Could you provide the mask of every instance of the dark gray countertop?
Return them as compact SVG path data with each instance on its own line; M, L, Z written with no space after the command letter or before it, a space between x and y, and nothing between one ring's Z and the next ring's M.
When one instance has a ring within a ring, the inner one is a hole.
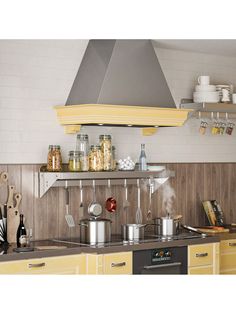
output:
M52 240L33 241L31 245L36 249L31 252L25 252L19 253L12 251L16 246L11 244L4 252L2 248L2 254L0 257L0 262L12 261L25 259L40 258L69 255L76 254L86 253L91 254L101 254L130 251L141 250L170 247L175 247L209 243L219 242L222 236L216 235L218 236L209 236L205 238L197 238L177 240L172 240L158 241L154 239L146 241L148 242L143 241L140 243L127 243L117 242L103 245L95 246L87 246L75 244L63 243L59 243ZM40 246L56 246L56 249L52 249L40 250L36 248ZM233 234L227 234L233 237L231 238L236 238L236 233ZM226 234L224 234L224 239L226 238ZM1 248L0 253L1 254Z

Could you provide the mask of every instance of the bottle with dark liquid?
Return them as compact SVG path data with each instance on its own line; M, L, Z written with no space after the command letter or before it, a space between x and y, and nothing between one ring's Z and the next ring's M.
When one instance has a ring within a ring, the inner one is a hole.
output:
M20 214L20 220L19 227L18 227L16 236L17 240L17 247L21 247L25 245L22 245L21 238L21 236L26 235L26 231L23 220L24 216L23 214Z

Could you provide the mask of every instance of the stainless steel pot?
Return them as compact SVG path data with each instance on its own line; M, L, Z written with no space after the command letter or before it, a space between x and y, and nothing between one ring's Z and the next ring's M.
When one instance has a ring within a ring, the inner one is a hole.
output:
M178 235L180 230L180 218L176 219L175 219L168 216L167 217L163 217L155 218L153 220L155 225L155 234L160 236L164 236L168 237L169 236Z
M144 224L123 224L125 225L121 225L121 229L122 237L124 241L131 241L129 242L135 241L139 241L139 240L144 238L144 228L148 225Z
M87 218L89 219L84 219L80 220L80 239L81 243L87 243L93 245L100 243L104 243L112 241L111 240L111 225L112 221L108 219L96 218Z

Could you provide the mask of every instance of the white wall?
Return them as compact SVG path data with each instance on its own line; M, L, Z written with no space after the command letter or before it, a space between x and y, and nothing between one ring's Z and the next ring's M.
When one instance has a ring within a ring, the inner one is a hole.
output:
M47 149L49 144L58 144L62 146L64 160L66 161L68 151L75 148L75 135L65 135L63 128L57 122L53 106L59 104L63 105L66 100L83 55L87 42L83 40L37 41L28 40L20 41L9 41L1 40L0 45L0 163L42 163L46 162ZM236 161L236 132L231 136L213 136L209 133L204 136L199 135L198 130L199 120L193 119L180 128L160 128L156 135L149 137L142 137L140 129L92 127L84 127L82 131L89 134L91 144L97 142L99 134L112 133L118 157L123 157L130 155L134 158L138 157L141 143L146 143L146 150L150 162L166 162L231 162ZM156 51L176 103L179 104L181 98L191 98L197 76L201 74L211 75L212 83L232 83L236 88L236 58L225 57L212 55L163 49L158 48Z

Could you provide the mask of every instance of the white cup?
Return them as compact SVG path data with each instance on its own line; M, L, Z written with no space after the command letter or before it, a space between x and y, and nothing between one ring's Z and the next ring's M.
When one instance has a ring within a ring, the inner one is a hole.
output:
M210 81L210 77L208 76L199 76L197 80L199 85L209 85Z
M232 96L232 103L235 104L236 104L236 93L233 93Z

